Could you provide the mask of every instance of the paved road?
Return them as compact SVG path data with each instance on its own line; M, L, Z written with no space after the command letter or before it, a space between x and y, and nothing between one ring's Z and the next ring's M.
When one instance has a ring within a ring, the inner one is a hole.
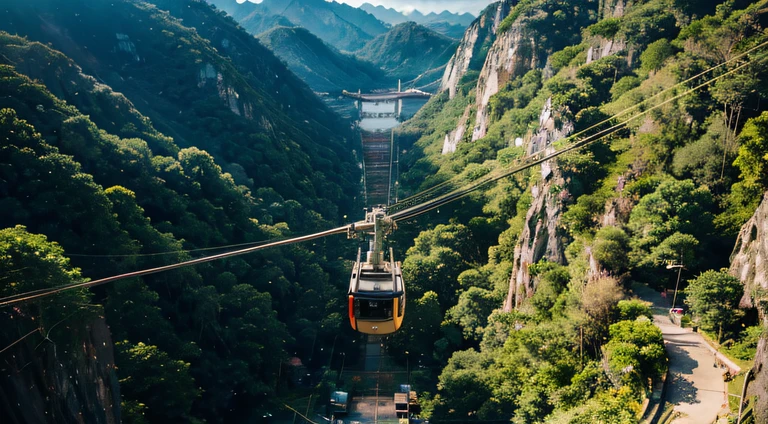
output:
M362 370L348 370L344 373L360 376L361 380L358 388L359 394L354 397L350 405L350 414L343 418L345 422L357 421L363 424L397 424L398 420L395 413L394 394L401 384L407 382L407 372L394 364L388 356L384 348L380 336L369 336L365 348L365 357Z
M699 333L695 333L688 329L679 328L671 322L667 314L669 309L668 300L664 299L656 292L647 288L634 286L634 290L642 299L654 303L654 323L661 329L670 361L670 380L667 387L666 401L674 405L675 411L680 411L683 415L671 422L678 424L710 423L714 422L718 414L727 404L725 396L725 387L722 376L723 370L714 366L715 360L713 353Z

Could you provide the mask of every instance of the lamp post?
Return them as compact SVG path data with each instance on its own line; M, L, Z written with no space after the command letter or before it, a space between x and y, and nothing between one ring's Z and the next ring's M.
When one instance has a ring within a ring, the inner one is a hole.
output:
M407 383L410 384L410 376L409 359L409 352L407 351L405 351L407 366Z
M680 280L681 272L685 265L681 264L668 264L665 268L670 269L678 268L678 275L676 284L675 288L675 292L673 298L672 309L676 308L675 307L677 293Z

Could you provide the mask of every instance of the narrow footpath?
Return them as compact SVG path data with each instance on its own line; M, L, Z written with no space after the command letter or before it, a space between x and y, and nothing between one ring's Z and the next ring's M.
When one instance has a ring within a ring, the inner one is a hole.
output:
M681 328L672 323L668 315L669 307L669 300L662 298L660 294L644 286L636 285L632 288L640 298L653 304L654 324L661 329L669 359L670 374L667 382L666 401L674 406L674 410L682 415L671 422L678 424L689 424L712 423L717 419L718 413L727 407L726 388L723 378L723 370L715 365L715 351L708 345L700 334L687 328Z

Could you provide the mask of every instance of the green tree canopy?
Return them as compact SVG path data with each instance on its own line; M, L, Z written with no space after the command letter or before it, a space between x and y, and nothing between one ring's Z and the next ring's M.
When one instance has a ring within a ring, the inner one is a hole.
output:
M722 341L727 332L731 331L733 327L743 315L743 311L738 309L739 302L744 294L744 287L738 278L728 274L727 270L723 269L719 271L711 270L704 272L694 279L689 281L689 285L685 288L686 302L703 329L710 331L716 331L718 341Z
M645 51L640 56L641 66L643 70L650 71L658 71L662 66L665 60L673 55L673 48L670 42L666 39L662 38L648 45Z
M120 377L121 391L127 398L139 400L147 406L145 414L153 421L171 420L175 421L188 419L192 404L200 392L189 372L190 364L179 360L174 360L155 346L147 345L140 342L135 345L128 342L117 342L115 346L117 359L121 365L118 371Z
M632 210L628 225L634 234L632 244L636 255L642 258L654 247L676 232L690 234L700 240L710 232L712 228L713 217L710 211L713 203L712 195L706 187L698 187L690 180L684 180L680 181L669 179L658 185L654 192L643 196L637 206Z

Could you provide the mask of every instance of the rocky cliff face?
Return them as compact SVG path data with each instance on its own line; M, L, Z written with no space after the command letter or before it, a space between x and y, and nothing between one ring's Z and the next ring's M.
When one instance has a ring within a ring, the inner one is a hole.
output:
M763 326L763 334L759 341L753 370L754 374L754 380L749 386L749 395L759 397L754 409L757 423L763 424L768 423L768 192L766 192L760 205L751 219L743 226L738 238L734 252L731 258L730 272L742 280L745 287L745 293L742 299L742 306L751 307L756 306Z
M472 64L482 65L485 58L483 48L491 45L496 38L496 32L501 21L506 17L517 2L517 0L503 0L488 7L482 13L466 30L455 53L451 58L446 68L439 91L449 90L449 98L454 98L461 78L469 71Z
M220 100L235 114L239 116L243 116L249 119L253 119L253 104L247 101L241 102L239 93L230 85L226 83L223 74L216 69L212 64L207 63L199 70L198 83L198 87L203 88L210 84L211 85L215 84L217 94Z
M525 224L514 252L513 270L510 280L508 295L503 310L508 312L520 305L525 298L534 295L536 282L528 272L528 266L545 258L551 262L564 263L564 247L561 240L563 234L559 226L559 220L563 210L564 201L568 199L570 193L564 188L566 181L555 159L541 164L541 179L531 188L533 201L526 215ZM572 126L568 121L559 129L555 127L555 120L551 106L551 101L548 101L542 111L538 131L530 137L526 147L529 154L548 150L553 142L569 134L572 130Z
M13 424L22 423L78 423L115 424L120 422L120 395L109 330L103 318L98 318L83 326L69 329L75 336L71 337L77 343L53 342L35 334L3 352L0 364L0 422Z
M586 63L590 63L595 60L618 53L622 51L626 51L628 64L630 67L634 54L634 49L627 50L627 45L624 39L616 37L609 39L599 36L592 36L585 40L589 46L587 53ZM632 3L631 0L606 0L600 12L603 18L619 18L624 16L625 8L631 7Z
M475 124L472 135L472 141L485 137L489 124L489 112L488 104L491 97L497 93L508 82L515 78L538 66L536 51L537 40L535 36L527 30L525 24L517 20L511 28L498 37L489 51L478 81L475 104L477 110Z

